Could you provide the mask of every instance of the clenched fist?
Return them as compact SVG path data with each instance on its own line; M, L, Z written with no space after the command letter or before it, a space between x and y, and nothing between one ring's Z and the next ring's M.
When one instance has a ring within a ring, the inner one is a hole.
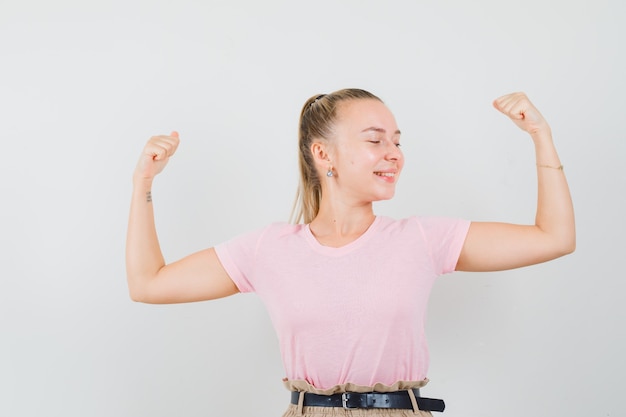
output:
M175 152L180 142L178 132L174 131L169 135L161 135L151 137L143 149L134 174L134 179L139 180L151 180L159 173L163 170L169 159Z
M510 118L518 127L532 135L545 132L550 133L550 128L547 122L541 114L524 93L518 92L505 95L493 101L493 104L495 108Z

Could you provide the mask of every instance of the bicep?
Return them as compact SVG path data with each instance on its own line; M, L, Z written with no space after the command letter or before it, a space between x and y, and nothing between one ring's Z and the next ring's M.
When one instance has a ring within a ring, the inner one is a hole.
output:
M455 270L460 271L495 271L511 269L532 265L551 260L563 255L559 250L552 237L535 225L522 225L492 222L472 222L462 249Z
M240 292L222 265L214 249L210 248L195 253L162 267L154 278L147 284L141 301L149 303L179 303L211 300L232 295Z

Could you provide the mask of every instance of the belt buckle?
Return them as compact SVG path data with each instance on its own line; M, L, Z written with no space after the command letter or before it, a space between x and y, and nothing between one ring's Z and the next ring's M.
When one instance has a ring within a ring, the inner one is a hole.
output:
M348 406L349 394L350 393L343 392L341 396L342 402L342 407L345 409L349 409L356 408L358 407L352 407Z

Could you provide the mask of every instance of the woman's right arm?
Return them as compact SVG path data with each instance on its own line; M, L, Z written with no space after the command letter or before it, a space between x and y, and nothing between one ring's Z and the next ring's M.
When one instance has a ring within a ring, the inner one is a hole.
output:
M235 294L239 291L221 264L213 248L206 249L190 255L178 261L166 265L160 247L155 226L151 192L152 183L156 175L163 170L169 159L174 153L179 143L178 133L173 132L169 135L154 136L150 139L143 150L133 176L133 187L126 245L126 266L128 286L131 300L148 303L177 303L210 300Z

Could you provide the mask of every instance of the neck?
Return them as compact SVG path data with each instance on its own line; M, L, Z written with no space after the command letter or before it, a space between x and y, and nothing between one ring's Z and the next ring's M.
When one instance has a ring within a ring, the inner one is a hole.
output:
M318 214L309 226L311 231L320 243L326 246L338 247L354 241L366 231L374 221L375 217L371 203L357 207L330 207L326 205L322 205Z

